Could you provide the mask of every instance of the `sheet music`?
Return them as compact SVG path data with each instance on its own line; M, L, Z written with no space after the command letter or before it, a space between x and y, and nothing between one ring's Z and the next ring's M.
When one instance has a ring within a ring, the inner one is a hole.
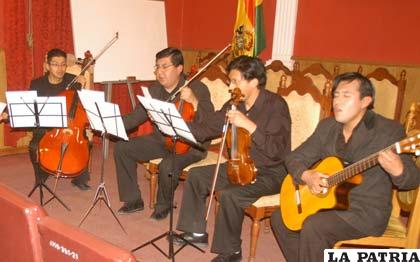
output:
M121 138L127 141L129 140L122 120L119 107L117 104L115 104L107 102L102 102L104 103L98 103L98 107L99 109L104 122L104 124L108 133Z
M78 91L79 97L82 104L85 109L92 129L102 132L106 132L110 134L121 138L127 141L128 137L121 117L119 106L116 104L105 102L105 97L103 92L99 91L86 90L82 89L81 91Z
M147 98L152 98L152 96L151 96L149 91L147 87L141 86L141 89L143 93L143 96Z
M176 108L175 104L162 101L156 99L148 98L141 96L137 96L140 102L145 108L148 112L153 121L157 124L158 128L165 134L171 136L175 136L177 135L187 140L192 142L197 143L194 137L191 133L188 127ZM169 122L167 118L169 118Z
M0 112L3 112L7 104L5 103L0 102Z
M79 98L87 114L90 125L92 129L104 132L102 123L99 117L95 103L96 102L100 103L105 102L105 97L103 92L83 89L80 91L78 91Z
M39 127L67 127L66 97L62 96L46 97L37 97L37 91L8 91L6 94L10 123L13 128L22 127L36 127L35 102L37 103L39 118Z

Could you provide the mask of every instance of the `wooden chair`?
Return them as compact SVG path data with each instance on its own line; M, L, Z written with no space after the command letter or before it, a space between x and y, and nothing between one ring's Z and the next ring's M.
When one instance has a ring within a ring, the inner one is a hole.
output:
M292 121L292 150L302 143L312 134L320 120L328 116L330 112L331 98L331 94L322 95L311 79L300 74L294 74L292 84L287 88L285 76L282 77L281 84L278 93L285 99L288 104ZM271 217L271 215L279 206L279 194L268 196L264 196L260 198L250 206L245 209L245 213L252 218L250 254L248 261L255 261L257 241L260 229L260 224L261 220Z
M370 79L375 88L375 92L374 111L388 118L398 120L400 119L402 106L406 84L406 72L407 71L403 70L400 75L400 79L396 79L395 77L391 75L387 69L383 68L378 68L365 76Z
M205 73L204 72L201 78L201 81L208 86L211 96L211 100L214 106L215 110L219 110L223 105L226 101L230 99L230 95L228 91L228 87L226 84L228 79L223 69L217 65L214 65L209 67ZM154 208L156 200L156 191L158 176L158 166L162 159L160 158L158 159L154 159L149 162L146 167L150 176L149 190L149 207ZM206 157L202 160L192 164L183 169L183 171L180 176L180 180L184 180L187 178L188 172L191 168L201 166L216 164L217 162L218 153L217 150L209 150ZM221 141L220 137L212 140L210 148L211 147L219 143ZM227 160L223 157L222 163Z
M412 248L414 249L419 247L420 227L420 195L418 187L416 190L404 191L393 190L393 197L392 201L393 207L391 216L387 227L383 235L378 237L368 237L357 239L341 241L335 244L335 248L339 248L343 246L369 246L395 248ZM407 135L409 135L416 131L420 131L420 102L412 104L406 117L405 126ZM402 222L406 219L401 216L402 211L409 214L407 223ZM420 167L420 158L417 156L417 166Z
M279 89L280 85L281 76L285 75L286 77L286 86L290 85L292 81L292 73L282 62L278 60L274 60L270 65L266 66L266 72L267 76L266 89L274 93L277 93L278 89Z
M335 248L339 248L345 246L368 246L377 247L400 248L418 248L420 229L420 195L417 188L416 190L406 192L404 193L414 195L414 202L410 211L407 224L402 222L403 218L399 214L400 208L398 205L398 194L397 190L394 190L393 199L393 211L386 229L383 235L378 237L368 237L357 239L341 241L336 243Z
M326 83L329 82L332 86L333 75L324 68L321 63L316 63L312 64L301 72L304 76L311 78L314 84L322 94L325 94L325 92L330 92L327 90L325 90Z

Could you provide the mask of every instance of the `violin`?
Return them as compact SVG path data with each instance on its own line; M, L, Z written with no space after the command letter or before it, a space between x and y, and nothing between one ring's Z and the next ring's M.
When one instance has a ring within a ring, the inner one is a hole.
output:
M185 122L192 122L193 118L194 118L195 114L194 108L192 104L185 101L181 99L179 99L179 100L175 102L176 107L180 113L182 117ZM165 145L168 150L176 149L175 150L176 155L177 154L184 154L188 152L191 146L190 145L186 143L181 141L177 141L175 144L175 149L173 143L175 143L174 142L172 137L165 137Z
M246 185L255 181L256 177L256 169L249 153L251 141L250 133L246 129L238 127L232 124L231 124L229 128L224 130L218 156L213 178L212 185L210 192L210 196L213 196L215 189L221 161L221 157L222 156L225 143L228 150L229 156L227 163L227 173L229 182L232 184ZM231 95L230 103L232 110L236 110L236 108L239 104L242 96L241 92L239 88L235 88L230 91ZM205 218L207 222L209 215L213 197L210 197ZM224 126L227 127L229 119L226 117Z
M229 155L229 159L227 163L227 173L230 183L235 184L246 185L254 182L256 178L256 169L252 160L250 154L251 137L249 132L243 128L237 127L234 125L232 123L227 131L226 138L226 145ZM232 110L236 110L236 108L239 104L242 96L241 92L239 88L236 88L231 91L231 98L230 102L232 106Z
M179 99L175 104L183 119L187 122L191 122L194 118L195 114L194 108L192 104L184 101L184 100ZM194 79L198 76L219 57L229 48L230 48L231 44L229 44L217 54L205 65L193 75L185 82L184 86L180 87L167 101L173 101L185 86L186 86ZM175 154L183 154L187 152L191 146L186 143L181 141L177 141L175 145ZM165 146L170 150L174 149L173 142L173 138L169 137L165 137Z

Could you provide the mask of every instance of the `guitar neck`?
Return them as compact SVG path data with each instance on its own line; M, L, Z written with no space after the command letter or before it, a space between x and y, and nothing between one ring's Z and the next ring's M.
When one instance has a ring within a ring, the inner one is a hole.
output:
M385 150L391 149L391 150L395 151L396 147L396 143L380 151L368 156L365 158L353 164L352 164L344 169L330 176L327 180L330 187L333 186L338 185L342 183L352 177L378 164L378 159L379 153Z

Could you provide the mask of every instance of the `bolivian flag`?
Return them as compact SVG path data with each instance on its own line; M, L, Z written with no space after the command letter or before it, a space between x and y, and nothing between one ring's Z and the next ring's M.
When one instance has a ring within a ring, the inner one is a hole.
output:
M242 55L254 56L258 56L265 47L265 36L263 18L263 9L262 4L263 0L238 0L238 4L236 20L234 30L234 34L232 46L233 56L236 57Z

